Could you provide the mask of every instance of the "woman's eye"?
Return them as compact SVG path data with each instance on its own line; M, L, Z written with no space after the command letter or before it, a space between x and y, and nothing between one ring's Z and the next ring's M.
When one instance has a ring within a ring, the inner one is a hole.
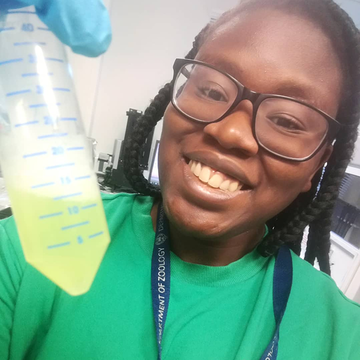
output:
M225 95L217 89L208 87L199 88L200 95L206 98L210 99L214 101L222 102L226 102L228 101Z
M274 124L286 130L302 130L302 128L301 124L297 121L296 120L284 117L278 117L280 116L276 117L269 118Z

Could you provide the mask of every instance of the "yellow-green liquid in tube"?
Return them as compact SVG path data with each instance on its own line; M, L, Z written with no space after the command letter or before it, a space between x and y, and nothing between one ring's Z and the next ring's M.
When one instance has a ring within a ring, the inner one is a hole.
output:
M0 33L0 154L1 168L10 200L25 258L34 267L65 291L72 295L80 295L89 290L110 241L108 230L92 159L92 149L86 137L66 56L65 48L52 32L40 30L46 27L35 14L35 8L30 11L10 12L0 18L0 28L9 28L13 30Z
M32 191L20 191L9 186L8 190L12 203L13 210L24 254L27 261L39 271L71 295L79 295L88 291L92 283L108 245L110 239L100 196L94 197L79 196L80 200L76 200L77 195L72 198L57 199L53 196L38 196Z

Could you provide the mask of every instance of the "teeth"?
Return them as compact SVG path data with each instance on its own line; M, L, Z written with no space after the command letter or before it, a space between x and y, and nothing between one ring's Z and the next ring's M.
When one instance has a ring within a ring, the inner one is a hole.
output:
M239 187L239 182L231 182L228 190L231 192L235 192Z
M196 167L196 163L192 161L190 162L191 164L191 171L194 173Z
M211 173L211 169L209 167L205 166L203 166L200 173L199 178L202 181L206 183L208 183L208 182L210 178Z
M213 175L214 170L207 166L203 165L199 162L191 160L189 164L191 171L203 182L214 188L219 188L224 191L234 192L240 189L244 185L236 181L232 181L228 179L224 180L226 177L226 175L223 175L218 172Z
M201 164L198 162L196 165L195 170L194 168L194 173L198 178L201 172Z
M225 181L221 183L220 188L222 190L228 190L230 185L230 180L225 180Z
M219 188L220 186L224 181L222 176L218 174L214 174L208 182L208 186L209 185L215 188Z

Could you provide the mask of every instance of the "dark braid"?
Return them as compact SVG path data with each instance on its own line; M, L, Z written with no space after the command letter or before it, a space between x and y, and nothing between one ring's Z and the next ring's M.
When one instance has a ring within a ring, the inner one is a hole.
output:
M330 159L324 177L323 184L319 193L315 203L319 202L319 207L323 206L323 210L313 221L310 225L307 249L305 259L312 264L317 256L321 270L328 266L328 256L330 248L330 241L331 219L334 206L339 193L339 188L347 167L352 155L357 137L357 125L348 126L339 136L334 147L333 155Z
M124 171L127 178L135 190L142 194L149 195L154 197L158 196L160 192L158 188L149 183L143 176L139 166L140 151L142 144L144 144L145 140L158 121L162 118L166 108L170 100L171 85L169 82L161 89L144 113L139 119L136 125L129 141L127 142L125 150Z
M331 0L245 0L237 7L221 16L219 20L203 29L195 39L192 50L188 53L187 58L195 58L200 47L212 31L247 9L255 9L259 6L266 6L288 11L301 12L320 25L328 35L340 60L344 76L344 89L340 106L337 117L338 121L344 125L337 137L332 154L328 162L322 179L320 183L322 168L314 177L311 190L307 193L301 195L287 208L268 222L269 234L258 247L258 251L264 256L269 256L277 252L280 247L285 244L300 255L304 229L309 224L309 232L306 256L306 260L313 264L317 257L321 270L330 274L329 259L331 217L342 179L352 155L357 137L357 127L360 116L360 47L359 32L350 17L336 4ZM159 190L148 183L139 170L139 158L140 148L150 131L162 117L170 100L171 84L167 84L158 94L142 116L127 147L127 153L125 163L125 173L135 189L144 194L154 196L159 195Z
M319 217L310 227L307 250L305 257L312 265L316 256L318 258L320 269L329 274L330 270L329 259L330 241L331 219L334 206L339 193L340 185L346 169L353 153L356 140L357 140L357 126L360 116L359 98L360 94L360 36L350 17L335 4L332 2L328 2L331 12L335 18L343 19L343 30L346 40L347 38L349 63L354 65L353 72L348 75L353 77L353 86L348 86L349 92L346 94L343 106L339 112L339 118L340 122L351 125L346 128L338 137L334 149L334 158L337 158L331 166L332 173L328 176L334 180L328 186L329 188L333 187L333 196L329 202L327 207Z
M172 83L167 83L160 91L139 119L129 140L125 146L124 172L125 172L127 178L135 190L145 195L156 197L160 196L160 192L159 188L149 183L143 175L140 169L139 163L141 146L144 144L145 140L160 119L161 120L170 101ZM207 31L209 26L208 25L198 34L193 43L193 47L185 58L194 59L198 51L203 36Z
M344 100L337 116L338 120L345 125L337 137L332 156L328 162L320 190L315 200L309 203L301 213L295 213L292 220L270 234L261 245L259 250L268 255L273 253L286 242L292 242L295 236L302 234L306 226L310 225L307 248L305 259L313 264L315 259L318 258L320 269L329 274L330 272L329 260L330 240L331 218L335 202L337 198L341 182L352 155L357 137L357 127L360 115L359 103L360 93L360 48L359 33L349 16L335 4L331 1L326 1L334 21L337 19L338 25L342 27L342 38L347 39L347 52L350 76L354 80L348 81L347 88L351 90L344 94Z
M306 255L305 259L313 264L315 259L318 258L320 267L323 271L329 273L329 260L328 256L330 247L330 241L329 236L331 224L331 217L342 179L353 152L354 146L357 136L356 125L345 128L339 135L334 147L333 154L329 160L321 185L320 189L315 199L303 207L303 211L295 211L292 215L292 220L285 222L283 227L279 226L274 229L259 247L260 252L266 256L273 254L280 247L285 243L289 244L295 242L301 237L306 226L310 224L307 249ZM298 254L300 249L298 248Z

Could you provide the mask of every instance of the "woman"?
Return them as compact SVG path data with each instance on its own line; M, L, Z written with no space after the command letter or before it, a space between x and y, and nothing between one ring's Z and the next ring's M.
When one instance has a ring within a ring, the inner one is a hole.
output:
M329 272L329 235L330 217L341 179L353 151L359 114L360 84L359 64L360 56L359 33L348 16L330 0L253 0L244 2L201 32L186 59L175 61L173 82L162 89L146 111L128 148L127 172L136 189L147 196L121 194L103 196L112 241L91 290L83 296L72 298L24 263L13 219L2 222L0 304L1 308L0 355L5 359L250 359L359 359L360 307L346 298L331 279L298 257L303 229L311 224L306 259L312 263L317 258L323 271ZM160 153L161 194L147 183L138 169L139 148L150 130L164 114L164 121Z

